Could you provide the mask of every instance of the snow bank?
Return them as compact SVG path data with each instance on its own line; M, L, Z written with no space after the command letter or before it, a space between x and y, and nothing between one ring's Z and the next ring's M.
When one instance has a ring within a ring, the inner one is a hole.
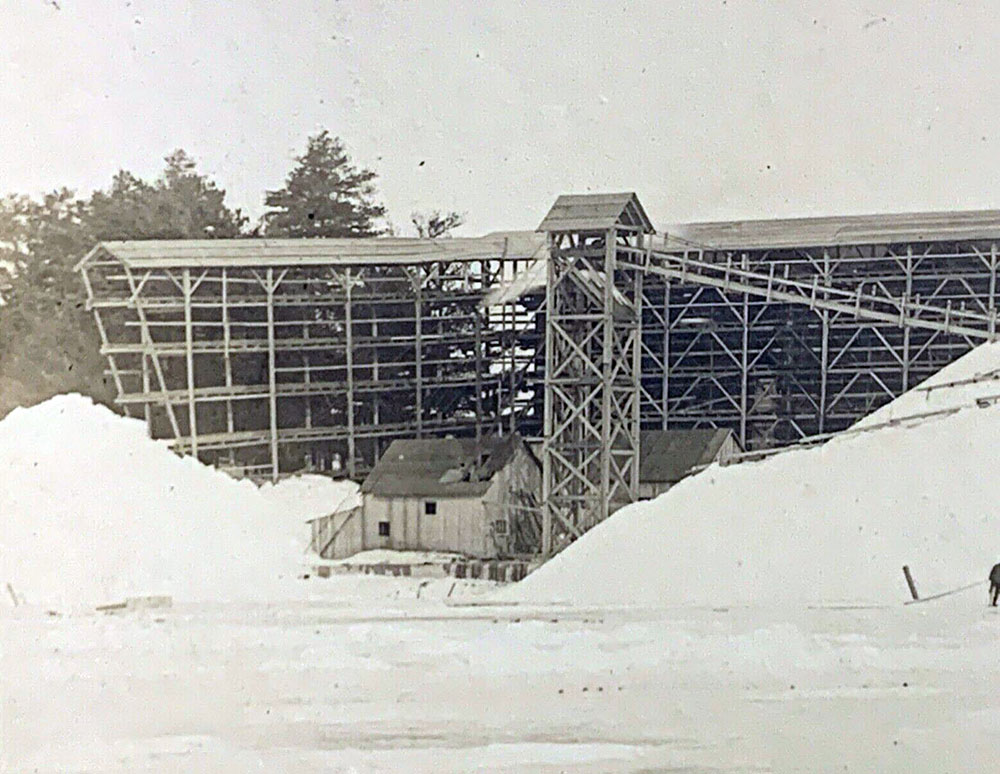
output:
M302 561L308 538L307 519L353 503L357 486L312 475L259 488L249 481L238 481L189 457L177 457L165 444L147 439L144 422L123 418L79 395L62 395L28 409L15 409L0 424L0 583L8 584L30 604L67 607L115 601L127 596L164 594L179 600L250 599L288 591ZM2 589L5 604L11 604L6 587Z
M1000 396L1000 342L981 345L942 369L915 388L855 423L854 428L868 427L923 414L972 405L977 399Z
M760 462L712 468L685 480L658 499L624 508L518 584L500 593L502 597L528 602L562 602L605 605L646 605L856 601L895 604L909 598L900 567L910 565L919 591L927 595L983 579L1000 556L1000 479L993 467L1000 451L1000 406L977 407L973 399L970 407L940 418L840 437L818 448L788 452ZM937 377L940 383L1000 368L1000 345L983 345ZM926 394L913 391L877 413L884 419L925 411ZM936 408L949 402L944 388L930 393ZM950 403L969 406L968 396L951 396Z

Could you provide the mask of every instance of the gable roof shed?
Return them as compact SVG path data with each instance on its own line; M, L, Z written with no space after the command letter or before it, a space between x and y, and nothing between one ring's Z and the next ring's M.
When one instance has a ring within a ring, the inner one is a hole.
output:
M362 493L385 497L476 497L486 493L494 476L512 460L517 449L523 442L519 436L483 438L478 444L473 438L449 438L396 440L391 444L362 484Z
M641 483L661 483L674 484L686 477L694 468L711 463L717 456L722 446L733 434L731 430L719 428L697 428L641 431L640 436L640 468L639 479Z

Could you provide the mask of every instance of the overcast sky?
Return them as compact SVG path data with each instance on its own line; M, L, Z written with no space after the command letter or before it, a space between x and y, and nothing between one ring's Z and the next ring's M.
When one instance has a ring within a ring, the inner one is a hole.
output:
M278 187L309 134L325 127L343 138L355 160L379 173L378 188L392 219L405 232L412 209L449 208L469 213L463 234L535 227L559 192L636 190L658 228L677 221L1000 206L1000 18L994 3L914 2L649 2L397 2L273 0L0 0L0 192L36 193L65 184L85 193L106 185L120 167L152 178L171 149L182 146L227 190L229 202L259 216L265 189Z

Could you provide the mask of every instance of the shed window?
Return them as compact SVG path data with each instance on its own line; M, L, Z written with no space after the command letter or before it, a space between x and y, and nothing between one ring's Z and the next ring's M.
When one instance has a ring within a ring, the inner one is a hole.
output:
M494 523L494 533L499 535L503 535L507 534L507 520L495 520Z
M437 515L437 501L424 501L424 513L427 515Z
M390 536L390 522L386 521L380 521L378 524L378 535L386 537Z

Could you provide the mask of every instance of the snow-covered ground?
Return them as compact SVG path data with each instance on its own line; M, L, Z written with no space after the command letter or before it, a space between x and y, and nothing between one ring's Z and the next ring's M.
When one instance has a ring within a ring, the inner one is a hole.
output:
M995 669L1000 617L985 609L982 590L919 606L861 609L732 607L647 610L448 606L441 600L453 581L435 581L431 597L415 599L416 579L342 576L308 583L318 598L280 603L187 604L165 611L56 617L21 609L0 618L3 770L31 772L469 772L983 772L995 770L996 733L1000 725L1000 670ZM467 581L463 601L476 589Z
M981 347L939 375L935 390L917 389L873 415L869 425L931 412L937 416L846 435L819 448L790 452L756 463L705 470L654 501L624 509L516 586L499 589L486 581L347 575L304 579L306 518L352 505L355 490L327 480L304 478L262 488L230 479L145 438L142 426L67 395L0 421L0 583L0 664L0 769L29 772L117 771L530 772L992 772L1000 718L1000 671L995 668L1000 615L986 605L983 578L1000 555L1000 480L990 468L1000 449L1000 384L982 376L1000 367L1000 347ZM93 606L134 594L172 595L173 607L99 614ZM901 566L909 563L924 596L975 582L959 593L909 606Z

